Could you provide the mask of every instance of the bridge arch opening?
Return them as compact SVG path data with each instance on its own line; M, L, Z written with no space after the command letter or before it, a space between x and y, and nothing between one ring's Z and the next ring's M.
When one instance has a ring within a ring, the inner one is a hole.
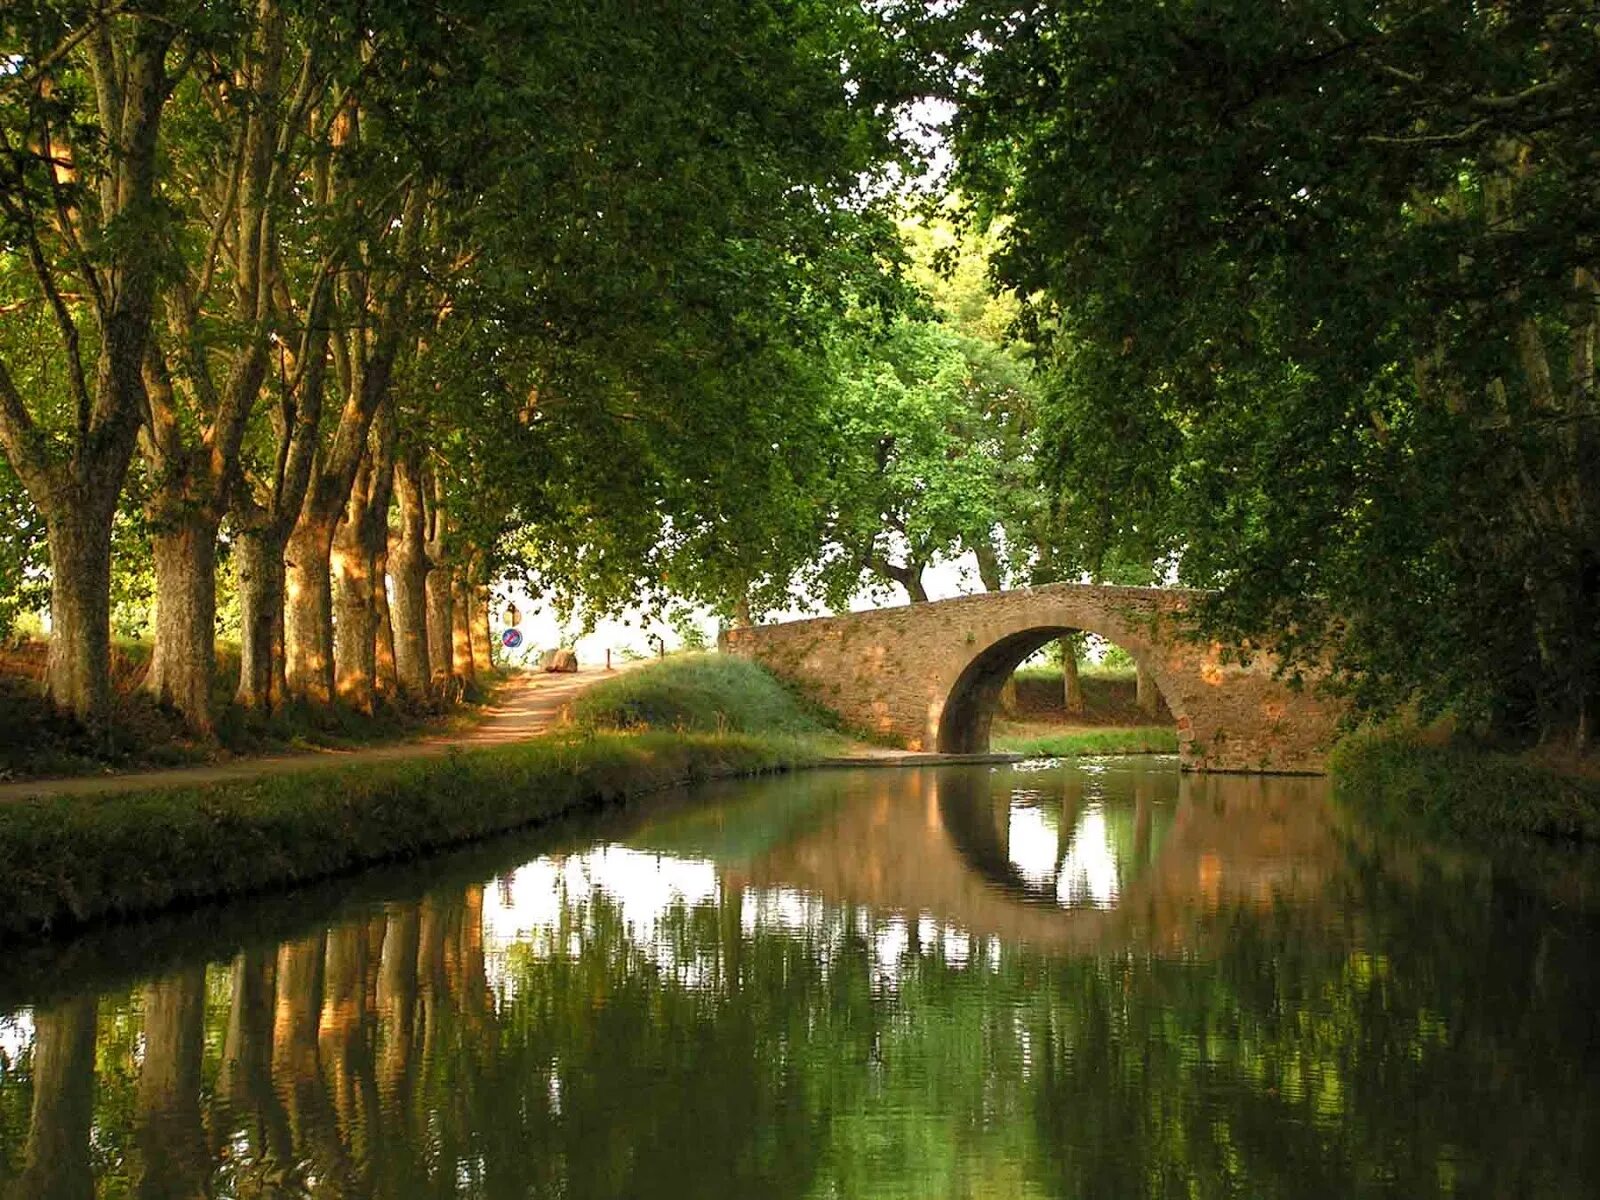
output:
M1120 641L1083 626L1049 625L1033 627L1003 636L977 652L964 667L947 694L938 718L937 751L953 754L980 754L990 750L995 718L1001 707L1001 694L1020 666L1050 643L1081 633L1091 633L1105 642L1125 650L1141 670L1150 667L1139 652ZM1177 721L1181 716L1171 694L1153 670L1148 674L1172 720Z

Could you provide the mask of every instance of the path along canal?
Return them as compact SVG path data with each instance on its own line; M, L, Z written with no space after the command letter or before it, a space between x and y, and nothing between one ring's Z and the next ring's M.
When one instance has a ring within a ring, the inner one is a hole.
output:
M1592 856L1527 846L1494 858L1382 838L1328 807L1322 780L1180 776L1172 759L819 772L708 787L399 869L124 927L12 956L0 977L0 1197L1122 1197L1579 1196L1600 1181L1600 873Z

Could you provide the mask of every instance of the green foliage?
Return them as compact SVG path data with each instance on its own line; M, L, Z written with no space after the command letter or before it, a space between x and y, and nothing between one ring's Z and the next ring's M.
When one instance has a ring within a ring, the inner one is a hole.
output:
M1111 557L1140 563L1178 554L1184 581L1223 589L1207 621L1212 631L1272 645L1296 668L1328 660L1365 710L1453 710L1514 737L1594 728L1600 687L1600 481L1594 359L1600 307L1592 252L1600 227L1594 194L1600 125L1592 11L1554 3L1502 6L1316 3L1270 7L1239 0L1185 6L1114 0L1091 7L959 5L963 104L957 119L958 177L976 212L1004 214L997 274L1031 301L1026 324L1046 357L1045 455L1074 558L1092 570Z
M674 656L598 684L585 691L574 703L574 721L582 728L593 730L673 730L697 732L734 732L750 734L813 735L825 732L825 726L765 669L745 659L726 654L693 654Z
M4 457L0 455L0 528L5 532L0 538L0 643L10 635L19 615L41 610L47 602L47 553L44 522L27 497Z
M881 591L897 581L920 600L920 574L929 563L975 545L990 549L1004 526L1016 523L1017 476L1027 471L1032 456L1016 432L1029 404L1026 367L1005 350L932 321L901 318L882 339L862 344L830 401L833 457L826 502L830 507L827 548L814 575L814 587L839 609L865 578Z
M1338 800L1391 825L1490 837L1509 833L1600 841L1600 779L1571 763L1567 768L1459 744L1441 744L1413 735L1380 729L1351 735L1337 744L1328 762Z
M571 809L707 778L784 769L813 757L808 742L786 737L649 735L549 739L432 759L263 778L253 783L7 802L0 810L0 936L9 940L308 881L370 864L407 858L554 817Z
M709 649L709 643L698 615L693 608L679 606L668 613L668 624L677 638L681 649L693 652L702 652Z

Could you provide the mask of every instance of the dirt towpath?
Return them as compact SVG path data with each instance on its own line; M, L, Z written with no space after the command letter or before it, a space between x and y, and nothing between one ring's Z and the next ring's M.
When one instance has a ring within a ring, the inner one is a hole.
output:
M439 756L454 750L506 745L545 733L561 720L566 707L583 690L628 668L613 670L590 666L572 674L525 673L508 677L491 704L482 707L482 719L469 728L424 736L406 742L348 750L311 750L242 759L227 763L0 784L0 802L38 796L113 794L137 790L245 781L266 776Z

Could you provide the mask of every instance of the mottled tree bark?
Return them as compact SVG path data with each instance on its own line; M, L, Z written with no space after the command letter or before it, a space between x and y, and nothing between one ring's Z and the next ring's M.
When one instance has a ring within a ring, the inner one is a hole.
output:
M215 725L211 695L215 674L216 550L218 517L192 511L157 525L152 540L156 585L155 646L143 687L157 702L175 708L195 731L208 734Z
M453 604L451 578L448 566L429 567L425 587L429 657L432 668L430 687L435 695L450 699L453 673Z
M289 694L314 704L327 705L334 695L333 608L330 560L338 516L312 514L303 516L290 538L285 551L286 576L284 633L286 687Z
M387 584L388 550L386 544L373 561L373 602L376 624L376 640L375 655L377 692L387 697L394 697L398 691L398 675L395 654L395 644L392 614Z
M1003 590L1004 582L999 558L991 544L980 540L973 547L979 570L980 579L986 591L997 592Z
M236 531L233 548L236 590L240 608L240 678L235 702L248 709L267 710L280 706L285 695L283 641L285 578L284 554L280 541L263 530L246 528Z
M47 693L56 708L92 725L102 719L110 705L110 516L91 511L59 512L54 519L47 519L51 564L51 633L48 652Z
M466 685L474 684L476 677L472 640L472 608L475 590L462 569L458 568L451 577L452 629L452 673Z
M358 474L370 457L369 440L377 417L387 398L395 363L401 347L408 292L408 272L395 270L379 288L364 265L347 271L341 286L350 305L364 316L341 336L330 339L333 362L343 399L338 421L321 449L289 549L286 628L287 676L289 692L316 704L327 704L335 693L331 563L333 537L346 512ZM402 258L415 248L426 211L426 189L417 184L408 188L401 212L393 223L396 253ZM362 677L352 681L351 691L359 707L371 691L371 651L359 654ZM335 131L335 140L360 138L354 109ZM371 611L369 546L367 577L361 611ZM373 631L369 621L362 636L369 643ZM387 516L381 522L386 537Z
M54 707L94 727L105 719L111 701L109 601L111 526L145 407L142 369L155 307L157 279L168 257L149 237L103 237L106 228L146 229L156 214L160 123L171 89L166 60L179 25L147 13L116 22L85 16L77 38L87 52L74 59L88 94L99 96L97 125L87 107L53 122L36 148L58 164L73 164L84 190L78 203L21 189L9 196L22 219L8 221L8 263L33 274L37 297L56 322L60 340L48 352L58 353L64 366L35 405L40 413L57 408L63 385L76 418L68 439L59 443L40 426L0 357L0 447L46 524L52 563L51 635L46 688ZM55 262L36 231L43 222L60 223L69 243L95 247L69 264ZM55 87L58 64L41 65L36 87ZM64 294L77 286L98 298L75 309ZM80 337L79 319L95 323L89 339ZM97 152L83 155L74 148L80 137ZM92 368L83 359L85 342L95 348Z
M1078 640L1076 636L1069 636L1061 639L1060 644L1062 655L1064 686L1064 703L1066 711L1069 715L1080 715L1084 712L1085 704L1078 662Z
M418 455L414 451L401 454L396 461L395 487L398 504L398 530L392 539L389 563L394 592L392 605L395 667L399 687L410 699L421 700L429 694L431 679L427 593L428 559L425 534L426 510L423 491L425 480Z
M906 592L910 603L920 603L925 602L929 599L923 582L925 564L912 561L905 565L894 562L881 555L872 555L868 561L868 566L879 575L901 586Z
M424 498L426 504L425 541L427 568L425 587L429 657L431 672L430 688L435 695L448 700L453 698L452 680L454 663L452 566L449 553L448 523L443 484L431 470L425 477Z
M384 583L380 562L386 556L396 425L391 404L385 404L371 427L367 451L350 486L342 524L336 534L331 558L334 604L334 653L336 694L351 707L370 714L374 709L377 687L377 651L380 608L377 600Z
M490 589L487 584L471 584L471 603L470 624L473 667L477 673L487 673L493 670L492 648L493 644L491 605L492 601Z

